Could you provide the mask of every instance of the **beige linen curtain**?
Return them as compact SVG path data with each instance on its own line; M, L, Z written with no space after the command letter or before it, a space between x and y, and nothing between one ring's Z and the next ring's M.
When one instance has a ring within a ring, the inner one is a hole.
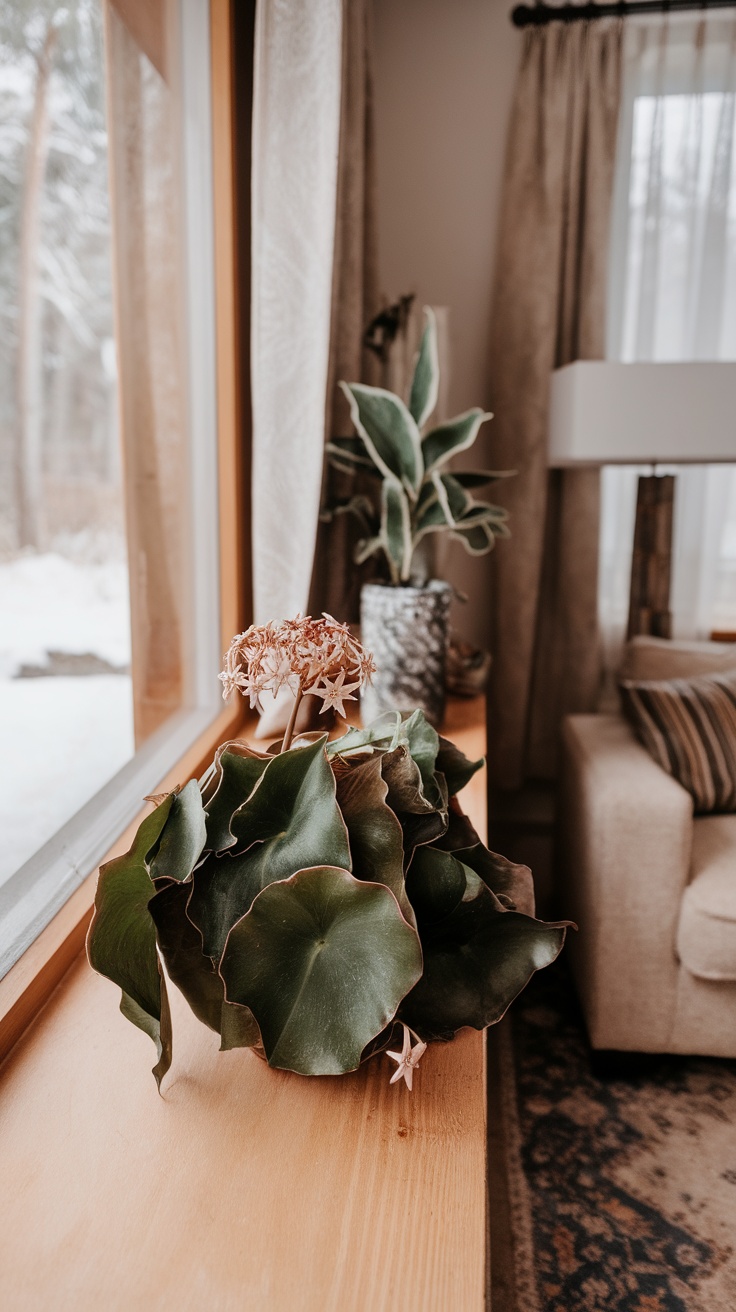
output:
M188 491L184 480L185 382L182 324L184 319L181 265L180 187L177 107L166 40L170 18L169 6L107 0L105 8L105 35L110 141L110 175L115 265L115 290L131 607L135 738L139 745L183 703L186 679L182 616L186 601L185 544L182 540L180 506Z
M519 471L498 492L511 512L512 539L495 552L492 592L494 655L490 695L490 770L499 787L519 787L525 778L554 776L560 720L565 713L593 709L598 689L597 588L599 505L598 474L593 471L547 471L548 394L552 369L578 358L603 358L609 224L620 96L622 27L618 20L590 22L556 23L526 32L508 144L497 266L491 350L494 464Z
M326 438L353 433L347 402L337 384L340 379L378 383L376 364L363 345L364 330L378 308L373 121L369 41L369 12L367 0L345 0L343 11L342 56L342 90L329 359L326 402ZM357 619L360 575L352 560L354 546L361 533L353 516L339 515L330 523L319 524L309 605L311 613L329 612L342 619ZM323 500L352 496L361 490L361 478L338 473L325 464L323 475Z
M339 0L259 0L256 10L253 120L252 213L251 383L253 422L252 459L252 510L254 610L257 623L288 617L307 608L320 499L331 320L343 49L343 3Z

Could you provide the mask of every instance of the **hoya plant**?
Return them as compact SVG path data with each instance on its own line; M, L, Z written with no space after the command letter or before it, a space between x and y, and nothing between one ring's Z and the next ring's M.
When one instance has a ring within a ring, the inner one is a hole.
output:
M482 424L493 416L476 407L436 427L427 427L437 403L439 380L436 321L431 308L425 308L426 323L414 369L408 401L385 389L341 381L340 385L347 398L358 437L336 437L326 446L331 465L350 474L360 470L376 479L376 496L360 493L333 503L322 512L323 520L345 512L357 517L365 533L355 547L354 559L358 565L376 554L385 556L392 584L409 584L416 575L418 545L430 534L445 533L460 541L471 555L481 555L491 550L497 537L509 537L506 510L488 501L476 499L474 492L514 471L457 470L448 466L453 457L473 446Z
M366 728L351 728L335 741L320 733L285 739L271 752L258 752L241 740L224 743L203 778L157 799L128 852L102 867L87 947L91 965L122 988L122 1013L152 1038L159 1052L154 1074L159 1084L172 1062L172 1037L166 978L180 989L197 1018L219 1034L221 1050L250 1046L272 1066L308 1075L344 1074L383 1051L397 1064L391 1078L411 1085L413 1072L428 1043L449 1040L461 1027L483 1028L498 1021L535 970L552 962L562 947L566 925L544 923L520 911L516 902L528 895L528 871L487 850L462 810L457 797L479 767L415 713L386 715ZM254 698L285 683L328 704L353 695L346 667L362 678L371 661L345 629L327 617L250 630L233 641L223 682Z

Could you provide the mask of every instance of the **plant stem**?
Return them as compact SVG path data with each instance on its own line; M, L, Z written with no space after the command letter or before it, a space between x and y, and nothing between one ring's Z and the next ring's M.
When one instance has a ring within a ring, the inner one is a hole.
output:
M295 696L294 705L289 719L280 750L280 754L288 750L291 744L294 732L298 710L303 696L303 689L301 683Z

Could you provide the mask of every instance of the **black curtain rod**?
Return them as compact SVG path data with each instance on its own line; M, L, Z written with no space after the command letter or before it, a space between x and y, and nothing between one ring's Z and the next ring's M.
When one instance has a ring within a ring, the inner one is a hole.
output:
M624 17L633 15L729 8L736 8L736 0L619 0L615 2L573 4L567 3L557 6L539 2L533 5L519 4L512 10L511 19L514 25L520 28L531 26L542 26L554 21L569 23L584 20L588 21L606 17Z

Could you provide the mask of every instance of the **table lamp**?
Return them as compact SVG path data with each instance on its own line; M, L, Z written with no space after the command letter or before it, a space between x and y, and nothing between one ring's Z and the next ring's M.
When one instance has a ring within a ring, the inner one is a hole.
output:
M550 468L597 467L612 464L700 464L736 462L736 362L707 362L627 363L603 361L577 361L552 372L548 460ZM634 538L627 637L640 633L671 637L670 588L675 477L658 474L639 477Z

